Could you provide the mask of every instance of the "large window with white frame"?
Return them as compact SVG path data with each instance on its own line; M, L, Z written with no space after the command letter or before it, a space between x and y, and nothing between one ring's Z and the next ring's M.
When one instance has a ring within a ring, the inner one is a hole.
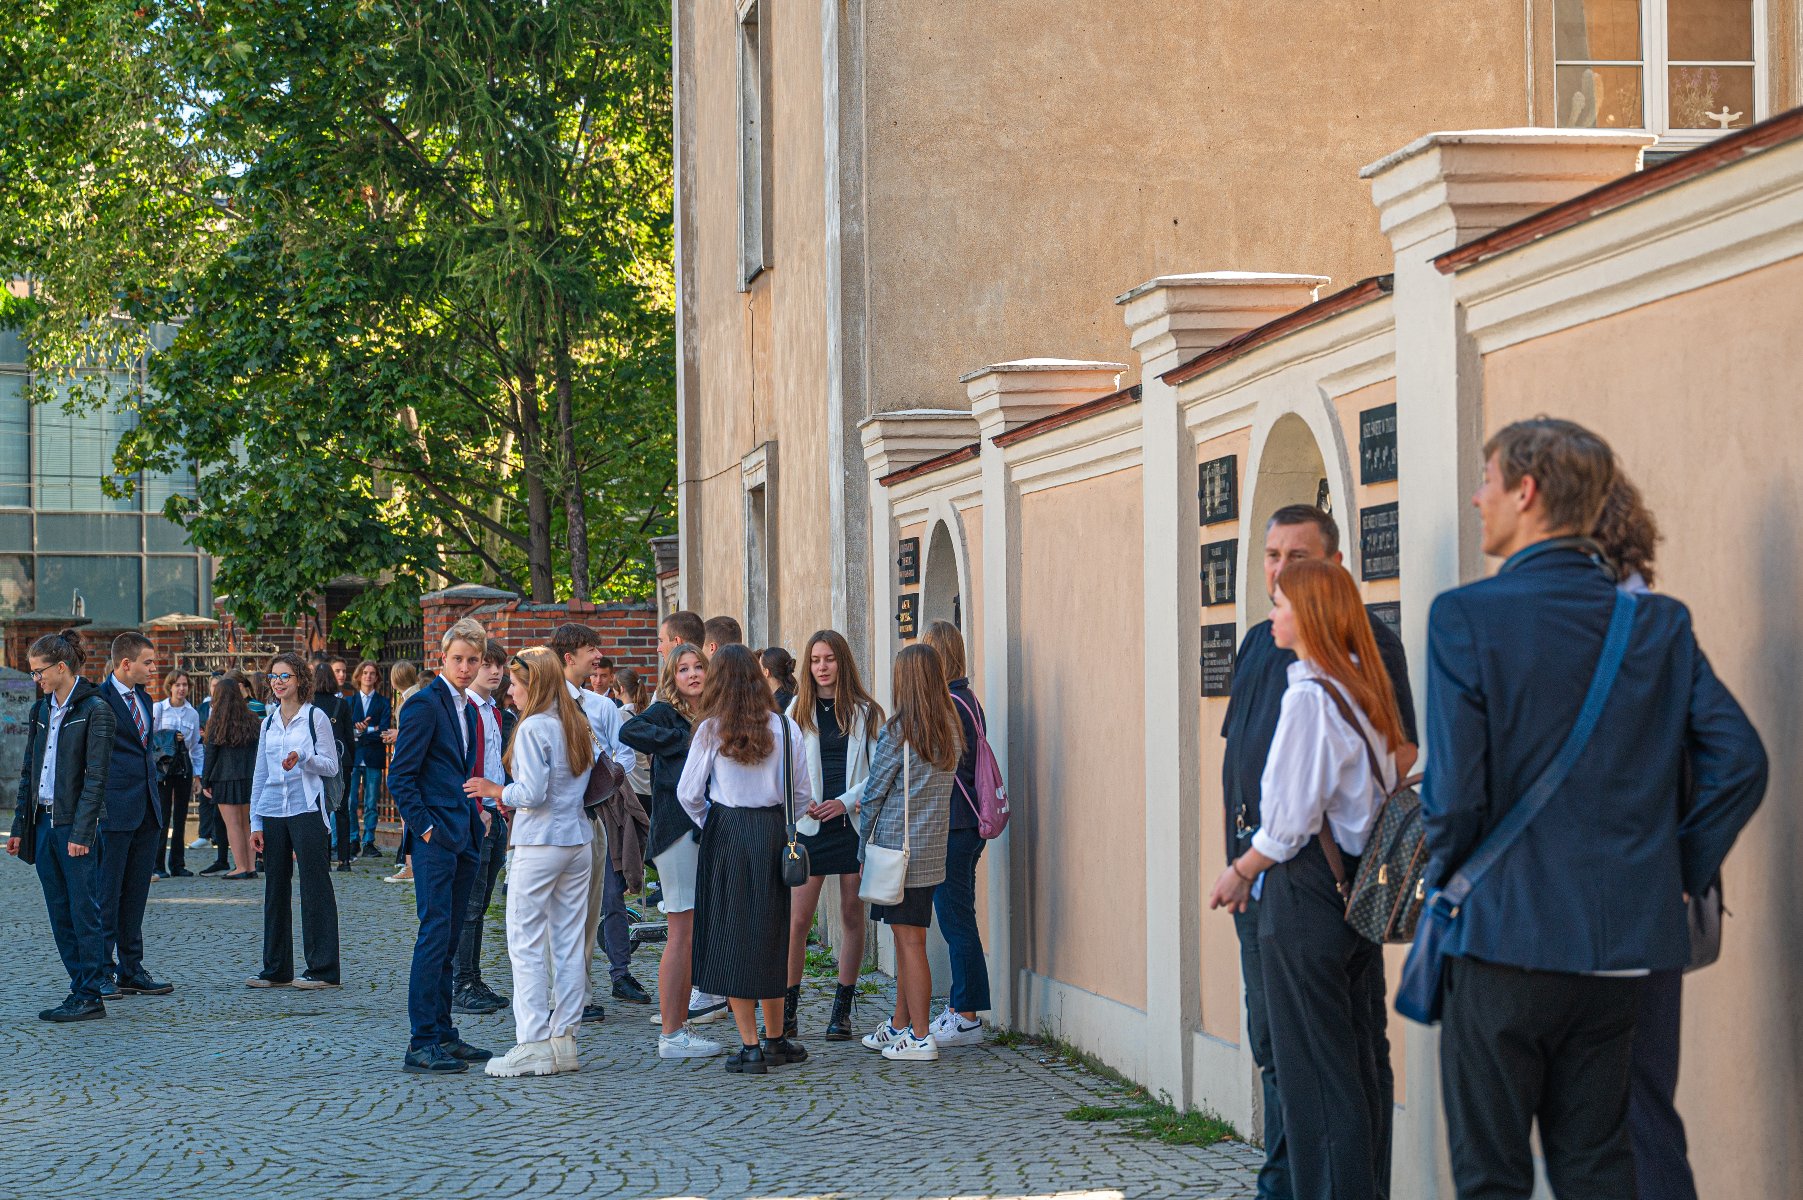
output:
M1762 40L1763 0L1553 0L1556 113L1558 127L1644 129L1658 136L1662 144L1680 145L1704 141L1722 132L1752 124L1764 116Z

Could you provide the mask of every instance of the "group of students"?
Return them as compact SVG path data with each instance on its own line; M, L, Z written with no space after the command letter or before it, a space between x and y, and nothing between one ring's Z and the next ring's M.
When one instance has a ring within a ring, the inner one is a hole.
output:
M1535 1185L1530 1131L1536 1126L1554 1194L1591 1200L1696 1200L1676 1106L1681 976L1691 961L1691 906L1719 890L1720 866L1765 791L1766 759L1756 731L1710 669L1681 602L1650 592L1658 527L1604 440L1574 423L1541 417L1502 428L1485 447L1485 477L1475 496L1486 553L1505 561L1496 575L1439 596L1428 618L1427 769L1419 800L1426 866L1421 883L1445 965L1435 974L1419 931L1404 984L1419 1018L1439 1006L1441 1081L1455 1184L1462 1200L1527 1199ZM1209 900L1235 914L1252 1050L1262 1076L1266 1158L1257 1181L1260 1198L1366 1200L1389 1195L1393 1101L1382 948L1349 925L1346 882L1356 877L1383 808L1417 758L1413 704L1400 640L1363 606L1326 511L1301 505L1279 510L1266 526L1265 581L1275 608L1240 645L1223 733L1228 862Z

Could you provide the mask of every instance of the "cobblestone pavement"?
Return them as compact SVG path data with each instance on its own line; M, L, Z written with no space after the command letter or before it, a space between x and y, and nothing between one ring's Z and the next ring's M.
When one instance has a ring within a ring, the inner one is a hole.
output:
M420 1078L398 1070L406 1039L406 970L415 928L410 887L381 883L386 858L333 877L339 893L345 987L338 992L250 991L243 983L260 966L261 886L198 878L156 882L146 922L147 966L175 995L112 1001L106 1021L58 1027L35 1018L66 991L34 873L18 861L0 858L0 978L10 1052L0 1089L0 1200L162 1200L166 1198L563 1197L733 1198L870 1197L1249 1197L1258 1152L1237 1142L1206 1150L1130 1139L1108 1125L1069 1122L1068 1109L1105 1099L1108 1085L1076 1069L1001 1046L945 1050L938 1064L889 1063L856 1044L819 1041L831 990L812 984L803 1002L803 1039L815 1058L761 1078L727 1075L718 1060L659 1061L646 1008L608 1003L608 1020L581 1033L582 1071L542 1079ZM511 1014L461 1019L465 1038L500 1052L512 1044ZM512 991L498 924L491 922L484 967L491 986ZM641 951L635 974L653 984L656 948ZM881 1019L875 1001L863 1001L860 1022Z

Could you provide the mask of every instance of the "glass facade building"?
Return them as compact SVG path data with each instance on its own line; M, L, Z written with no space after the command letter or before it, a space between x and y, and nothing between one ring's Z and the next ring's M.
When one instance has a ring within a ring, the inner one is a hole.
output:
M57 403L29 405L25 347L16 331L0 330L0 618L27 611L72 612L78 595L86 616L98 625L131 625L172 613L209 613L211 606L211 561L189 544L183 529L160 515L164 502L173 494L193 495L193 471L140 475L129 499L106 496L102 481L114 476L113 453L137 417L123 406L67 412ZM134 371L100 372L120 392L143 380L141 363Z

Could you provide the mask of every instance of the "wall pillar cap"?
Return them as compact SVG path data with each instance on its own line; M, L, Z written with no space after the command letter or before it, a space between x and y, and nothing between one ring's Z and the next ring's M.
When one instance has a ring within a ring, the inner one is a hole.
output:
M867 467L873 477L879 477L908 468L944 453L964 447L978 439L978 425L971 413L965 410L917 408L881 413L861 421L858 426Z
M1017 427L1119 390L1121 374L1128 369L1126 364L1106 361L1035 357L987 365L960 376L983 438L991 439Z
M1207 271L1157 276L1116 297L1133 347L1142 360L1142 379L1151 379L1237 336L1313 302L1330 278L1315 274L1236 271Z
M143 627L147 629L169 629L182 630L219 628L220 622L216 619L190 614L171 613L146 621Z
M500 601L519 600L520 596L516 593L483 585L470 583L459 585L425 594L421 598L422 604L434 603L441 604L478 604Z
M1649 134L1604 130L1520 128L1432 132L1362 168L1359 177L1370 181L1382 228L1398 252L1431 240L1427 253L1433 255L1574 197L1637 169L1642 151L1656 140Z

